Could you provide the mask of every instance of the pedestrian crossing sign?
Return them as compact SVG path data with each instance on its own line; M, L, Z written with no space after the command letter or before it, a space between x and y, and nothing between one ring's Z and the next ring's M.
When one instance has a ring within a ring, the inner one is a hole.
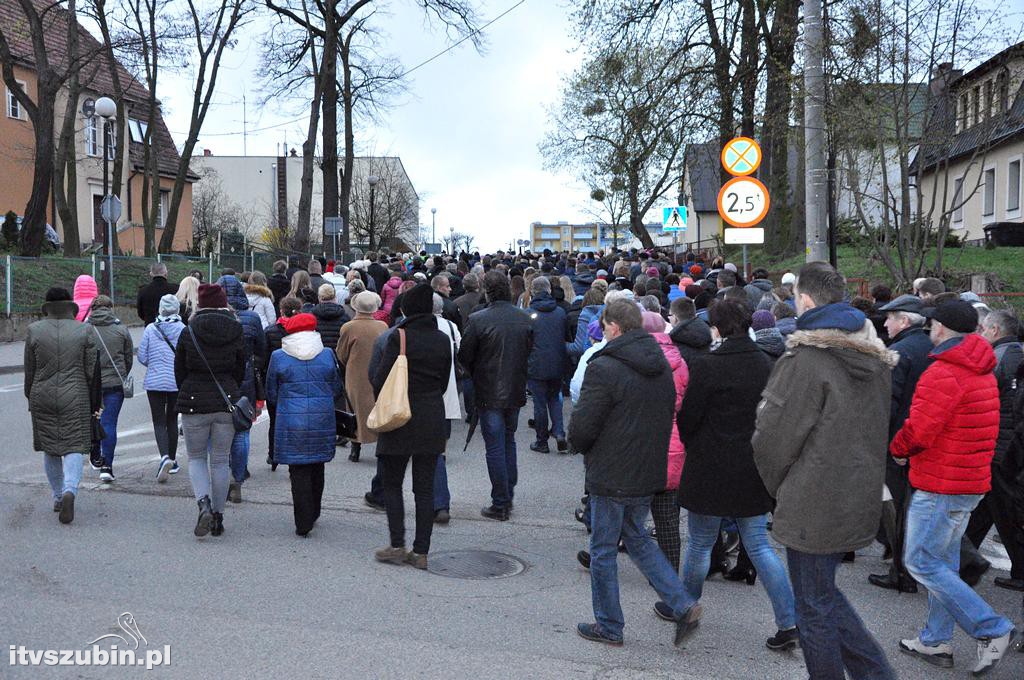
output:
M687 211L686 206L678 206L676 207L669 207L663 208L663 232L686 231L686 225Z

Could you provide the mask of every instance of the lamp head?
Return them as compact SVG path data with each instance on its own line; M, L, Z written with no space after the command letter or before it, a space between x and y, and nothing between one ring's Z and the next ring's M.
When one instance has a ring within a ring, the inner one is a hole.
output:
M375 186L379 181L379 177L375 175L370 175L367 179L368 183L371 187Z
M111 98L103 96L97 99L95 103L95 113L105 119L115 117L117 108L115 103Z

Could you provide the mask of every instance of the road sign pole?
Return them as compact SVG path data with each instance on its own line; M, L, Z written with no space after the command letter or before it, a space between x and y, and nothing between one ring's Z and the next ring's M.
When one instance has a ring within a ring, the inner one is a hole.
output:
M742 263L744 275L745 278L749 278L748 265L748 247L745 243L742 247L742 257L743 259Z
M108 242L110 246L108 250L108 264L109 270L108 274L111 300L115 300L114 267L113 262L114 240L114 235L112 222L108 217L107 221L108 235Z

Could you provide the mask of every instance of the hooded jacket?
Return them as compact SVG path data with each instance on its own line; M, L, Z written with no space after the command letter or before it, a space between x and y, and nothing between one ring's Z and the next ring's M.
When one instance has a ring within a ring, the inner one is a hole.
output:
M754 463L751 445L758 403L771 371L771 362L748 336L728 337L718 348L698 358L691 365L690 380L677 421L687 452L678 497L680 506L698 514L731 517L750 517L766 513L772 509L771 499Z
M576 322L574 338L572 342L567 345L567 351L570 356L578 358L584 353L591 343L588 331L588 327L591 322L599 318L604 308L603 304L601 305L589 305L581 309Z
M757 347L765 353L769 358L772 364L785 352L785 341L780 331L775 327L771 327L755 331L756 343Z
M755 463L768 493L775 498L773 537L783 545L805 553L824 554L852 551L872 543L878 529L882 506L880 498L885 476L885 451L891 394L891 367L896 364L897 355L885 349L870 323L851 306L828 305L806 320L803 315L797 323L816 328L796 331L789 337L785 354L778 359L758 406L755 432L751 441ZM862 319L858 331L846 331L856 320L858 313Z
M93 329L74 320L79 310L72 301L46 302L42 307L44 318L28 326L24 349L24 391L31 415L34 450L56 456L88 451L92 444L91 414L98 403L99 387L94 379L98 364L98 341Z
M217 282L224 288L229 304L235 311L235 315L242 326L246 359L245 377L240 387L242 394L248 397L251 402L255 405L258 390L257 385L256 369L267 363L267 343L263 325L258 315L249 309L248 301L241 281L233 275L224 275Z
M937 347L930 356L934 360L918 380L908 418L890 444L890 451L895 457L910 458L910 481L913 488L933 493L954 495L987 493L991 487L991 464L999 429L999 392L993 370L996 365L995 355L989 343L974 333L963 336L959 342L947 342Z
M528 363L528 378L532 380L560 380L564 375L567 359L566 345L563 339L565 334L566 314L549 293L543 293L531 299L528 313L532 322L533 334L533 347L530 353Z
M684 360L690 363L700 355L708 352L712 342L712 336L710 327L705 320L695 317L679 323L669 332L669 336L675 344Z
M751 311L757 310L764 296L770 294L773 290L773 285L771 281L766 279L754 279L744 287L748 300L749 307Z
M273 293L268 287L251 284L245 284L244 289L248 304L250 310L254 311L259 317L264 330L272 326L276 323L277 316L273 300Z
M671 369L657 341L643 329L634 329L612 340L592 357L587 368L579 400L573 411L568 434L570 449L583 454L586 470L586 486L591 494L614 497L643 497L664 491L667 485L668 452L676 400L676 388Z
M392 311L395 301L399 294L399 289L402 282L401 278L397 276L392 276L385 284L380 295L382 302L381 309L390 315Z
M143 386L147 391L174 392L178 390L174 372L175 347L185 327L181 321L162 322L158 320L145 328L138 350L138 361L147 368Z
M667 476L666 491L674 491L679 487L682 470L685 462L685 447L680 436L676 419L680 411L681 406L689 381L689 370L679 351L668 335L664 333L653 333L652 336L658 344L672 372L676 395L675 407L671 434L668 447Z
M340 329L350 319L342 306L332 302L321 302L313 308L312 313L316 318L317 322L316 330L320 335L324 346L332 350L336 350L340 336Z
M98 296L98 290L96 282L91 276L82 274L75 281L73 292L73 299L78 309L74 319L83 323L89 314L92 302Z
M785 317L776 321L776 327L785 339L796 330L796 317Z
M241 396L240 387L246 376L246 352L242 326L231 311L222 309L199 309L192 315L188 327L179 337L175 358L175 374L179 392L177 408L182 415L227 412L228 408L214 381L214 375L232 403ZM188 328L192 330L209 366L200 357Z
M335 456L335 435L334 400L342 394L341 376L332 350L325 348L318 333L314 331L302 331L283 337L281 349L275 351L271 358L267 376L267 400L276 406L274 441L274 459L276 463L292 465L329 462Z
M584 295L596 279L595 273L588 271L575 275L572 282L574 291L577 295Z
M889 428L889 437L890 441L903 425L908 416L917 383L921 375L931 362L930 354L933 346L928 334L921 326L904 329L892 339L889 349L899 354L899 360L892 372L892 392Z
M122 387L131 370L134 358L134 347L130 332L113 313L111 308L102 307L93 310L87 320L93 327L93 332L98 336L95 343L99 351L103 390Z

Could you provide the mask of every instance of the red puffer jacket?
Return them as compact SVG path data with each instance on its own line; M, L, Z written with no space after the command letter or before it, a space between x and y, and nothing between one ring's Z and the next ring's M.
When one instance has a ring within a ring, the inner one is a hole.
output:
M889 446L893 457L910 457L910 482L915 489L949 495L987 493L991 485L990 467L999 426L999 394L993 370L996 364L995 355L988 342L976 334L968 334L960 343L941 353L929 355L935 360L923 373L917 384L908 418Z

